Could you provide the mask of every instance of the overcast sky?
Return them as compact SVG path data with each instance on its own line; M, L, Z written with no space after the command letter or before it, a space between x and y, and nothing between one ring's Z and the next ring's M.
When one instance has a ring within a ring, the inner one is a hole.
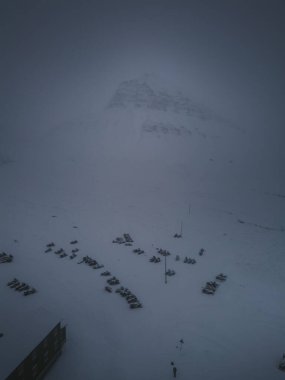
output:
M284 70L285 64L285 2L281 0L190 0L186 1L110 0L0 0L1 90L0 88L2 145L5 138L26 135L77 116L95 111L106 103L118 84L123 80L133 78L148 72L159 73L175 82L201 100L248 128L260 128L260 144L272 144L268 151L283 157L285 78Z

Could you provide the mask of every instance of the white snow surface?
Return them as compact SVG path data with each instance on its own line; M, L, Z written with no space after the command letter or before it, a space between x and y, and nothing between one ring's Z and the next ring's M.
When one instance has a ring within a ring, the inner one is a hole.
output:
M282 353L285 349L284 264L284 199L273 195L277 187L248 174L254 167L254 161L245 166L240 147L248 147L246 132L221 119L207 115L206 119L172 110L149 107L148 100L136 105L132 100L134 91L136 101L141 84L135 86L121 104L110 103L101 113L54 128L39 140L28 143L11 163L1 166L1 199L2 220L0 234L1 250L14 255L14 263L0 264L1 326L0 352L13 356L14 348L9 339L9 331L21 321L21 314L31 313L34 318L49 318L42 310L47 310L67 325L67 342L60 358L47 374L47 380L91 380L172 379L171 360L176 364L179 379L220 380L272 380L284 378L284 374L277 367ZM106 278L99 274L107 269L120 280L121 284L135 293L143 305L142 309L131 310L125 299L114 292L105 292ZM5 284L15 277L30 283L39 291L27 298L8 288ZM46 244L52 241L69 254L74 247L69 242L78 239L78 256L73 260L58 257L53 252L45 253ZM167 259L167 267L177 273L164 282L164 261L154 264L149 262L150 256L157 255L156 247L169 250L171 254ZM200 291L207 281L213 281L220 271L229 276L212 297ZM132 247L112 243L113 239L127 231L135 241ZM77 262L87 255L95 259L105 267L97 270ZM196 265L182 263L185 256L197 259ZM173 235L180 232L181 221L183 225L183 238L174 240ZM140 256L131 251L139 247L146 252ZM206 249L203 257L198 255L200 248ZM6 373L5 363L1 363L1 373ZM185 340L180 351L179 339ZM182 260L175 261L177 253Z

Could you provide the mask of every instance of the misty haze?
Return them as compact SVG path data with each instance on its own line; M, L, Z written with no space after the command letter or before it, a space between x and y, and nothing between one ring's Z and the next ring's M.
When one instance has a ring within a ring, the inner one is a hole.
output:
M0 378L5 379L34 349L57 322L66 327L66 340L60 356L44 375L47 380L131 380L178 379L215 380L275 380L284 378L285 354L284 257L285 236L284 115L285 75L284 23L285 7L283 1L153 1L1 0L0 5L1 86L0 143L0 200L2 219L0 231L0 293L1 297L0 328ZM33 365L33 379L41 379L38 367Z

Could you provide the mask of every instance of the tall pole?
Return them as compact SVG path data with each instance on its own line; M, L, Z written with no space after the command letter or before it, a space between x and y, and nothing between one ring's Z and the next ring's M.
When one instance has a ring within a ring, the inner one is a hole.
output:
M182 232L183 226L183 222L181 222L181 233L180 234L182 238Z
M165 255L165 284L167 284L167 277L166 270L167 272L166 259L166 253Z

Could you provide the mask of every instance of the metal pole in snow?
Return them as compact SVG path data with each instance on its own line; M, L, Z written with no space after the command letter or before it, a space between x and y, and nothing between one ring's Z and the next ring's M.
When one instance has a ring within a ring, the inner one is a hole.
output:
M165 285L167 282L167 277L166 270L167 270L166 267L167 269L166 262L166 253L165 255Z

